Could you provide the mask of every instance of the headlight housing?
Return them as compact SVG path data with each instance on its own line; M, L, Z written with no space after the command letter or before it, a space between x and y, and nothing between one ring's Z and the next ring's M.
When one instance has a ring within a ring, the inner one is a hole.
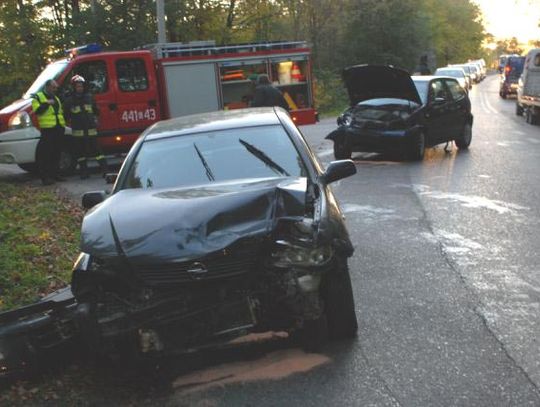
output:
M295 245L281 240L276 242L276 248L272 254L273 265L280 268L299 267L318 267L326 264L333 258L333 249L330 245L326 245L315 247L306 247Z
M19 129L30 127L32 126L32 121L30 116L27 112L23 111L18 111L20 112L17 112L11 116L8 122L8 127L10 130Z

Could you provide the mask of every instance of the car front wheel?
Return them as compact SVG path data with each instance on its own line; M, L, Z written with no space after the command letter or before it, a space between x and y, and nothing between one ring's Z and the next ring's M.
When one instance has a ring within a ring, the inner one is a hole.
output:
M412 160L419 161L423 160L426 146L425 134L422 131L414 135L410 143L409 148L409 158Z
M338 340L354 338L357 334L358 327L352 285L346 261L340 259L338 263L338 268L327 275L322 290L322 296L325 306L325 311L328 328L328 335L330 340Z
M349 159L351 158L352 154L351 147L347 146L345 140L339 140L339 139L334 141L334 155L336 160Z
M463 128L462 132L459 138L456 138L455 141L456 146L460 149L468 149L469 146L472 140L472 127L471 123L466 123Z

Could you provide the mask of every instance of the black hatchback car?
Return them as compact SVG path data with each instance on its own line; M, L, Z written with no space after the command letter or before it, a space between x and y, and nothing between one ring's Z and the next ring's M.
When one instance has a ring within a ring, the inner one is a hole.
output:
M407 71L388 66L358 65L344 69L343 78L350 100L350 107L337 120L338 128L325 137L334 142L334 154L337 159L349 159L354 151L375 152L396 152L409 159L418 160L423 159L425 148L453 140L460 149L467 149L471 143L473 119L470 100L455 78L431 76L410 76Z
M70 296L69 292L27 308L0 316L1 371L9 371L15 348L21 354L21 337L31 337L33 349L45 349L63 341L77 331L91 349L110 354L127 351L132 355L151 355L169 351L189 351L228 342L233 338L253 332L286 331L295 336L309 349L319 348L327 337L338 339L356 336L357 324L352 288L347 263L354 250L341 214L329 184L357 172L351 160L332 162L324 171L287 113L281 108L260 108L194 115L157 123L145 132L133 146L122 167L110 196L100 191L83 195L83 206L91 209L82 221L81 252L74 266ZM39 337L32 337L39 330Z

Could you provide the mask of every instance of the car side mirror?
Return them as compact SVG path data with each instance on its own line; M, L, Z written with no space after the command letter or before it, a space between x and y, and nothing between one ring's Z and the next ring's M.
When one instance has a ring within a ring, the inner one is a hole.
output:
M339 161L334 161L329 164L326 170L320 177L320 181L324 184L329 184L338 180L354 175L357 171L355 166L352 160L337 160Z
M88 209L90 209L97 205L101 203L105 200L107 195L105 191L93 191L85 193L84 193L82 197L82 204L83 208Z
M118 175L117 173L109 173L105 174L105 180L107 184L113 184L116 182Z

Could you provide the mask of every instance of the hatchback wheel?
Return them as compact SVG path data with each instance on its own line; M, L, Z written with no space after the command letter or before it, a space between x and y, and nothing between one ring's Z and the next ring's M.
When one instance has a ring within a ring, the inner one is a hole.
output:
M337 139L339 140L334 141L334 155L336 160L349 159L351 158L352 154L351 148L347 146L345 140L341 140Z
M462 132L459 138L456 138L455 141L456 146L460 149L468 149L469 146L472 140L472 126L470 123L466 123L463 128Z
M425 134L423 132L419 132L413 137L409 146L409 156L411 160L415 160L419 161L423 160L426 146L425 138Z

